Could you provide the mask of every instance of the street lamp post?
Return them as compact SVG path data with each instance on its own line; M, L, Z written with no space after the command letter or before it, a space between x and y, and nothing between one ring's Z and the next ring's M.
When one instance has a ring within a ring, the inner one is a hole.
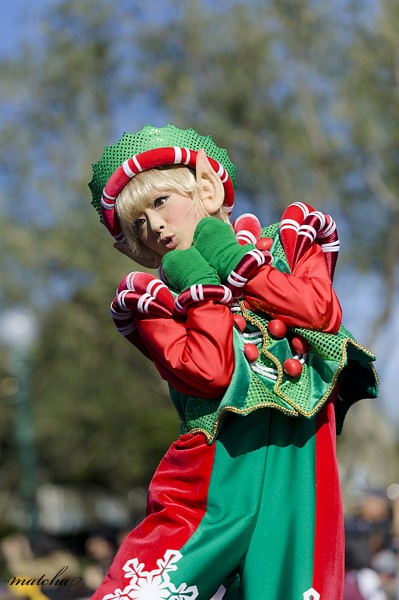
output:
M0 340L9 352L9 364L10 374L15 379L14 393L12 397L12 404L14 408L14 429L16 450L20 469L19 490L24 504L26 519L26 530L31 539L35 538L38 532L38 516L36 496L37 488L37 460L30 385L31 379L31 366L32 350L37 338L37 321L33 314L25 310L19 309L12 309L4 313L0 320Z

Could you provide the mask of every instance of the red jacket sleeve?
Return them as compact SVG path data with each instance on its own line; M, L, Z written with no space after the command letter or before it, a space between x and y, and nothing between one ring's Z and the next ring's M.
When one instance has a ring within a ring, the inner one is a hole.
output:
M313 245L296 264L291 274L282 273L273 267L268 265L261 268L256 275L246 285L245 303L250 310L267 312L272 317L281 319L288 327L301 327L333 333L337 332L341 323L342 313L338 299L333 289L322 250L317 244Z
M137 315L136 320L137 329L141 340L162 377L183 393L210 398L218 397L224 393L230 382L234 367L233 330L233 319L230 309L224 305L209 300L197 304L188 309L186 320L181 322L172 318Z

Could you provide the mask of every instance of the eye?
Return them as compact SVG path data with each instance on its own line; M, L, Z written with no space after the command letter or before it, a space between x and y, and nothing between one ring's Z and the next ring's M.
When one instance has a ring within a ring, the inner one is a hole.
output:
M145 218L139 218L135 220L132 225L134 232L137 233L141 231L144 226L146 221Z
M153 208L158 208L162 206L167 202L168 198L168 196L160 196L155 199L153 203Z

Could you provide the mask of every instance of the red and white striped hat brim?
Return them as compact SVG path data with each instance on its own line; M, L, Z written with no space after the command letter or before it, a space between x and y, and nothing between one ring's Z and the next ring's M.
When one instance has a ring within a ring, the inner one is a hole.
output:
M149 150L131 157L124 162L110 177L103 191L101 200L102 214L104 223L109 231L116 241L122 241L124 236L115 210L115 200L121 191L135 176L141 172L162 166L171 165L183 165L195 169L198 151L191 150L187 148L173 147L166 147ZM225 168L217 161L207 156L212 167L220 178L223 184L225 193L225 198L223 207L229 216L232 211L234 204L234 187L229 175Z

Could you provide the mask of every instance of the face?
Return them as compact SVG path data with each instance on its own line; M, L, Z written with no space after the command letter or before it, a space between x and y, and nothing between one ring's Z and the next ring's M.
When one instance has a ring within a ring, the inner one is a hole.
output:
M161 257L171 250L178 249L182 250L187 249L192 245L195 228L205 214L192 200L191 198L183 193L173 192L163 192L155 191L142 211L134 220L132 224L135 235L150 249Z

